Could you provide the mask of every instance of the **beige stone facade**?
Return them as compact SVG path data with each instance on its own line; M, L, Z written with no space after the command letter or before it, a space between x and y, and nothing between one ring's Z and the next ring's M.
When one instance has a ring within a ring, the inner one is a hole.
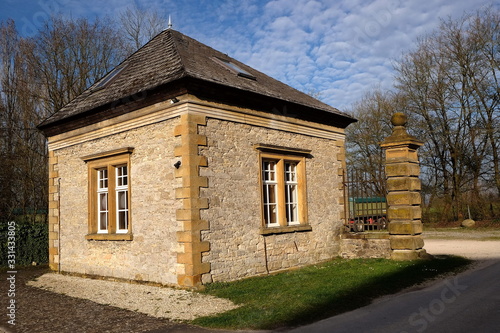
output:
M343 195L340 189L341 181L337 171L342 165L338 158L343 142L232 122L215 119L209 119L201 131L208 136L208 146L200 148L200 153L208 159L208 167L202 169L202 174L208 177L209 187L202 190L202 195L210 199L209 209L202 211L202 217L210 222L210 230L202 232L203 240L210 242L210 251L203 256L203 261L211 263L211 271L203 276L204 282L231 280L314 263L337 256L339 249L339 235L342 229L340 197ZM308 205L308 222L312 230L297 232L264 235L260 233L262 227L259 161L258 152L253 146L257 144L271 144L279 146L312 150L306 161L307 195Z
M177 260L178 244L176 240L177 225L175 214L181 203L175 197L175 188L179 187L179 180L175 178L173 165L176 160L173 149L179 140L173 136L173 131L178 122L178 118L172 119L87 141L50 152L57 160L55 167L60 178L59 207L58 211L53 211L51 215L59 215L58 223L51 224L60 234L51 234L54 252L58 254L57 260L53 259L53 267L65 272L156 282L164 284L177 284ZM80 157L98 152L102 152L120 148L126 146L135 147L130 159L131 201L131 218L133 239L129 241L110 241L88 240L84 237L88 232L88 175L86 163Z
M221 109L221 105L202 103L191 96L185 96L180 104L172 106L166 103L149 110L139 110L123 119L119 118L49 139L51 178L51 207L50 228L51 268L65 272L153 282L194 288L208 282L232 280L315 263L339 256L343 212L341 171L345 166L343 147L343 130L256 111L233 108ZM259 153L255 145L269 145L311 151L305 159L307 207L307 225L263 232ZM125 148L130 149L130 190L131 234L128 240L99 240L89 236L89 174L85 157ZM140 116L141 122L132 121Z

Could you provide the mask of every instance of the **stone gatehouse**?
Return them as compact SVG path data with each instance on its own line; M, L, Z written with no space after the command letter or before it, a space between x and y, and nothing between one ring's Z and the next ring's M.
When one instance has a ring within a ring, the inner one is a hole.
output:
M338 256L343 228L342 172L345 167L344 129L356 119L176 31L169 29L161 33L70 103L38 126L48 138L49 154L49 251L51 269L65 272L153 282L194 288L213 281L227 281L315 263Z

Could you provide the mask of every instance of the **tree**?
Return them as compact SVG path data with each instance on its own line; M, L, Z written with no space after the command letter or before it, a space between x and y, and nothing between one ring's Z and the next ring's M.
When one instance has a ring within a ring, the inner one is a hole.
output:
M36 127L45 118L64 106L112 68L125 56L122 38L109 21L96 20L92 23L86 20L69 21L56 16L45 23L39 32L32 38L27 39L19 36L12 20L0 23L0 122L1 126L0 145L0 195L0 211L2 219L11 219L14 211L22 215L36 217L32 213L47 207L47 153L46 140Z
M414 49L404 54L395 65L396 72L395 93L385 92L370 93L354 106L354 114L361 121L348 129L348 156L352 167L370 174L373 179L377 179L376 160L382 155L375 144L391 133L386 125L390 115L381 114L381 109L405 112L410 118L409 132L425 142L419 152L422 169L421 177L424 198L440 212L439 220L453 220L466 215L469 206L477 218L494 218L498 213L498 199L500 195L500 130L500 88L499 84L500 62L500 12L487 8L474 14L467 14L458 20L447 19L442 21L438 30L419 39ZM367 132L379 133L382 138ZM396 98L381 98L389 95Z
M397 94L376 89L364 95L360 101L354 104L352 109L351 114L358 119L357 123L352 124L347 128L346 133L347 162L350 170L356 172L351 172L354 178L362 179L370 182L373 187L373 192L380 196L386 195L386 187L384 163L384 154L379 144L392 132L390 120L393 114L398 111L398 107L401 103Z
M34 211L45 206L47 193L46 186L45 140L37 131L35 127L43 118L38 102L33 93L38 87L36 81L31 80L34 76L32 68L27 61L26 51L29 47L29 43L18 35L14 21L10 20L0 24L0 42L3 46L0 53L0 120L2 127L2 132L0 144L0 167L2 171L0 175L1 189L1 202L0 209L3 218L11 218L15 209L21 212Z
M490 9L473 15L466 15L460 20L454 21L450 19L442 22L438 31L420 40L415 51L408 53L398 64L397 87L407 98L409 111L417 117L425 132L426 144L423 149L423 164L433 175L427 175L428 186L436 190L435 196L443 196L445 205L443 213L446 218L456 218L465 211L472 198L480 198L480 192L486 193L490 188L488 184L496 184L497 196L500 191L496 179L498 179L498 133L494 129L499 117L498 98L499 87L496 78L498 71L498 52L492 51L493 44L498 49L498 12L495 16Z
M164 18L155 11L142 10L136 4L132 7L129 7L119 15L119 21L123 29L126 40L128 40L130 44L130 51L132 52L138 49L155 36L162 31L167 28L168 24Z
M81 93L98 79L102 77L126 57L123 47L123 37L113 27L113 23L107 19L102 20L97 19L92 23L86 19L70 20L59 17L51 17L43 26L36 36L30 40L32 46L29 52L28 58L41 88L37 97L42 101L47 112L51 114L60 109Z

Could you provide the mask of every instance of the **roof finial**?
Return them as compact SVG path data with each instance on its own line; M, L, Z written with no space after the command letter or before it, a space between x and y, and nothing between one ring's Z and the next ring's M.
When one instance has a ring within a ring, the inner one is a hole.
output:
M171 17L169 14L168 23L168 29L171 29L172 28L172 24Z

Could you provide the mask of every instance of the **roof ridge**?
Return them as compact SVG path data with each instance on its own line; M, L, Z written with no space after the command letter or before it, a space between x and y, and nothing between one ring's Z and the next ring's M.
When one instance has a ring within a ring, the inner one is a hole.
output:
M164 31L168 32L172 42L173 48L175 49L178 60L178 61L180 64L181 69L185 74L186 76L187 71L181 56L180 55L178 46L175 40L173 35L174 33L178 33L182 35L183 34L173 29L170 28Z

